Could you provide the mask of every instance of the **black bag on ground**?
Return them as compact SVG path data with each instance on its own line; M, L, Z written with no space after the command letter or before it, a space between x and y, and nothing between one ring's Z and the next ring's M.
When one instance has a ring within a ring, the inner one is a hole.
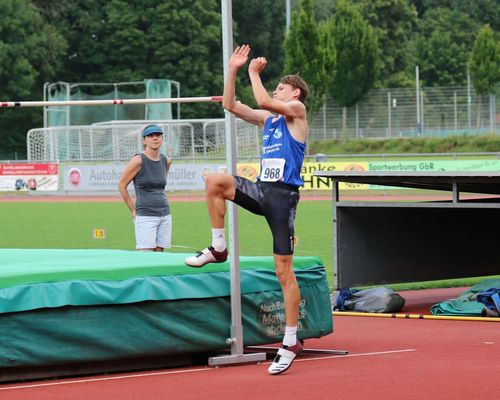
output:
M391 289L386 287L377 287L364 290L357 291L344 301L344 309L354 311L376 313L392 313L401 311L405 303L405 299L397 293Z

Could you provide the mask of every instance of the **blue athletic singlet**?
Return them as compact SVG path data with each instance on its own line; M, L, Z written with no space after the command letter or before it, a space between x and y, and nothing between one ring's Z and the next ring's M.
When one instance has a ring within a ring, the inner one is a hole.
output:
M305 152L306 145L296 140L291 134L286 123L285 117L281 116L273 121L274 117L270 117L266 120L263 131L262 148L262 153L259 180L264 181L273 181L275 172L279 178L278 180L286 184L298 187L303 186L304 182L300 174ZM284 171L280 171L282 160L284 160ZM266 169L265 165L272 165Z

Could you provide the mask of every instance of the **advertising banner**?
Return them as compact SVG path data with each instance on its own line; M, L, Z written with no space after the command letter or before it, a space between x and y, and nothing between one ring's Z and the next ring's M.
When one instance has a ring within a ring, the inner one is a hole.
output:
M0 164L0 191L58 191L58 163L13 163L11 164Z
M401 161L390 161L368 162L368 171L418 172L451 171L465 172L470 171L478 172L485 171L500 171L500 160L494 159L487 159L483 160L423 160ZM373 185L369 185L369 189L395 189L395 187ZM404 188L397 187L398 190L403 190Z
M484 160L445 160L397 161L368 162L368 171L397 171L420 172L445 171L500 171L500 159L486 159Z
M431 161L420 161L338 162L305 162L301 170L301 175L304 181L304 186L301 190L332 190L332 179L314 176L314 171L446 171L500 171L500 160L441 160ZM95 165L69 165L64 168L64 191L118 191L117 185L126 164ZM167 191L178 191L205 190L205 179L208 174L216 172L227 172L227 167L223 164L179 164L173 163L167 178ZM255 182L260 170L259 163L237 163L237 174ZM340 190L355 190L380 189L380 186L349 183L340 183ZM132 183L128 190L133 190ZM39 165L50 165L48 164L35 164ZM57 183L57 175L55 177Z
M90 165L66 166L64 170L64 190L69 191L118 191L118 183L126 164L96 165L92 166ZM228 169L223 164L172 164L167 179L166 191L193 190L203 190L205 186L205 176L214 172L224 172ZM129 186L129 190L134 191L132 182Z
M301 190L332 190L332 182L330 179L321 177L313 176L314 171L349 171L353 170L358 171L366 171L368 167L367 162L304 162L301 171L301 175L304 181L304 185ZM242 176L254 181L257 176L258 176L260 167L258 163L238 163L238 175ZM340 183L340 189L347 190L356 190L368 188L368 185L347 183Z

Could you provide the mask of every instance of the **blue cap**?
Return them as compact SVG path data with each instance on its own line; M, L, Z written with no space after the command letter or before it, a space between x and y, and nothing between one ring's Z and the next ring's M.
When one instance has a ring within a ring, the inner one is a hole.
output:
M163 131L159 126L155 125L148 125L150 126L145 127L142 133L142 136L145 137L154 133L158 133L163 135Z

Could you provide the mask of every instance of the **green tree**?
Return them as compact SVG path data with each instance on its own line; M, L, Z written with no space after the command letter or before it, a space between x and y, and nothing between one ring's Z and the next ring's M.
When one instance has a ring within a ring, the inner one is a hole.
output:
M312 0L301 0L301 11L293 11L290 30L286 37L284 45L285 49L285 74L292 74L299 73L306 81L310 89L310 93L307 101L309 118L311 119L324 103L324 97L328 86L335 76L335 48L328 39L324 26L320 24L315 20Z
M235 45L245 43L250 45L252 50L250 57L266 57L269 62L262 74L262 80L264 84L276 84L283 70L284 60L284 54L283 43L285 31L285 7L283 3L275 0L232 0L233 19L236 25L234 31L234 39ZM250 81L247 75L241 74L243 83L249 85Z
M119 82L140 81L147 78L160 79L168 79L181 82L181 97L221 95L223 86L221 32L221 17L218 3L214 0L138 0L131 2L123 0L73 0L67 7L60 21L60 27L68 39L69 47L61 80L71 82ZM182 118L222 117L222 110L211 104L194 104L182 106Z
M153 77L161 76L180 82L183 96L199 96L222 95L223 89L223 70L221 20L220 9L216 0L169 0L167 5L164 0L159 0L157 11L150 14L150 18L153 23L150 29L150 34L148 38L151 42L150 49L152 64L147 72ZM191 105L183 107L182 118L196 118L219 117L223 115L222 108L218 108L211 104L204 103ZM169 25L168 31L164 28Z
M410 87L413 83L413 76L409 69L409 64L411 60L409 49L411 35L416 25L417 19L417 15L415 7L406 0L356 0L354 1L362 6L361 11L365 19L374 27L377 34L379 46L380 72L376 86L395 87Z
M329 33L333 41L336 53L336 76L329 88L329 93L336 101L339 106L343 107L342 132L346 132L347 108L357 103L368 90L372 87L377 75L378 65L378 46L377 39L372 27L363 18L356 7L345 1L340 1L337 6L335 13L328 23Z
M284 52L283 45L285 30L285 6L282 2L271 0L232 0L233 19L235 23L233 31L234 37L234 45L248 43L252 48L250 58L262 56L267 58L269 62L262 74L262 80L265 86L270 89L276 86L282 74L284 63ZM237 75L237 95L246 104L256 107L255 99L251 87L248 73L242 73ZM262 12L263 8L267 11Z
M450 32L435 31L431 34L430 38L419 41L417 46L420 74L423 83L427 86L456 86L463 85L466 81L466 61L464 58L466 54L464 43L458 43L453 40Z
M336 51L336 76L329 88L330 95L334 98L340 107L349 107L357 103L372 86L376 78L378 69L378 47L377 38L372 27L363 18L356 7L342 0L338 4L335 14L330 20L328 26Z
M486 24L480 30L477 36L470 58L470 71L474 88L479 96L479 100L477 122L478 131L480 127L480 116L483 96L489 93L494 95L496 84L500 82L500 41L496 40L492 29Z
M443 10L445 9L452 10L459 13L472 16L480 25L489 23L493 30L498 31L500 28L500 2L497 0L463 0L459 1L453 0L410 0L416 9L418 14L419 19L428 17L425 15L430 11L437 9Z
M64 39L51 25L45 22L35 6L26 0L0 1L0 65L0 92L4 100L38 100L42 98L43 82L55 76L56 68L65 50L66 46ZM26 153L26 145L25 138L28 130L42 125L43 113L41 109L24 109L6 109L0 110L0 156L11 157L17 153L22 159Z
M420 66L420 75L423 82L426 86L454 86L465 85L467 80L467 60L475 39L474 34L479 28L479 24L467 14L460 11L438 7L426 11L422 18L418 21L418 25L413 40L415 51L415 64Z

